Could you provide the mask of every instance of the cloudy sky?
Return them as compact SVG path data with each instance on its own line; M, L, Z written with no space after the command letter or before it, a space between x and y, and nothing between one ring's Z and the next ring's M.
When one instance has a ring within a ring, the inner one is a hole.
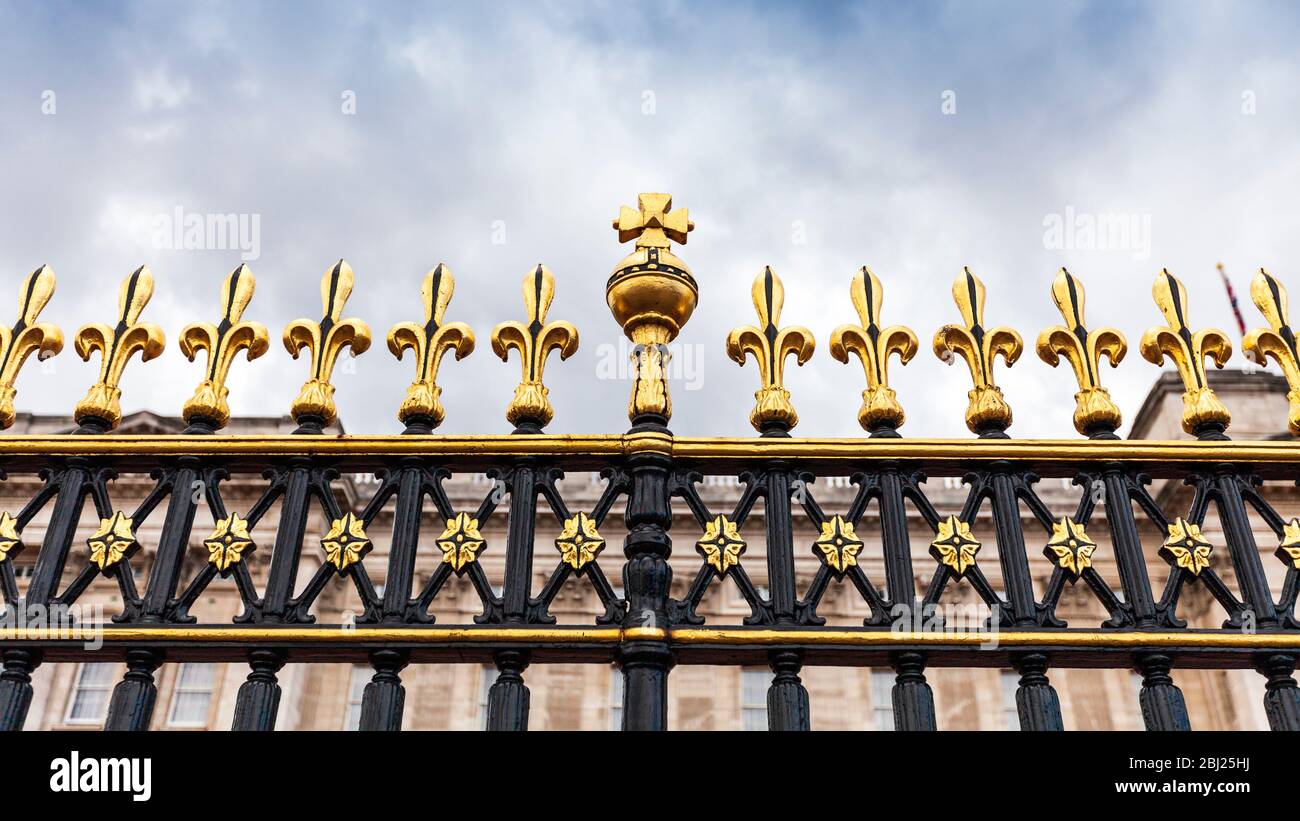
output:
M1300 289L1300 99L1297 9L1268 3L902 3L793 5L749 3L322 4L0 4L0 271L15 297L22 276L48 262L60 286L44 317L62 327L70 342L49 373L31 363L19 383L18 409L67 414L98 371L75 356L70 339L82 323L113 319L117 283L140 263L152 267L158 287L145 316L164 327L169 348L160 360L127 368L123 406L175 414L201 377L175 345L186 322L217 319L220 280L240 262L240 248L164 249L148 227L160 214L239 214L258 219L257 294L246 316L271 327L274 347L262 360L237 363L230 383L235 413L284 414L307 372L277 341L288 320L320 316L318 278L340 256L355 268L358 285L347 311L371 324L377 344L336 378L342 420L350 432L389 432L414 366L391 357L382 341L394 322L417 318L421 276L441 260L455 272L457 287L447 318L468 321L479 338L474 355L442 367L447 432L507 432L504 410L520 370L491 355L490 328L521 314L520 279L539 261L559 279L552 317L573 321L582 333L579 353L548 368L557 433L624 430L628 383L609 377L620 334L603 301L604 281L623 253L609 220L640 191L669 191L697 224L682 254L700 282L700 307L681 337L684 378L674 385L674 430L686 434L745 434L758 372L726 359L726 331L753 321L748 284L766 263L786 282L785 322L810 326L818 341L813 360L787 375L805 435L854 435L862 372L828 357L830 329L855 318L846 288L857 267L869 264L886 285L885 318L915 329L923 347L909 367L891 369L912 435L962 435L968 374L940 363L929 350L934 329L957 318L948 290L964 264L989 286L988 323L1014 326L1031 347L1013 369L997 368L1021 436L1071 436L1072 377L1033 356L1032 339L1058 319L1048 294L1052 276L1064 264L1086 283L1090 324L1120 327L1133 349L1107 382L1130 418L1158 371L1137 354L1137 338L1160 318L1149 296L1153 274L1166 265L1188 285L1193 323L1237 331L1213 265L1221 259L1233 276L1249 325L1260 321L1247 296L1250 272L1262 265ZM1134 215L1143 230L1118 250L1047 247L1045 221L1068 215Z

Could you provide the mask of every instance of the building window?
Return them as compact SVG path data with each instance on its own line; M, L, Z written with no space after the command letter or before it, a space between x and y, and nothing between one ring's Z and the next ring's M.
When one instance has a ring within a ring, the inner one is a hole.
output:
M116 665L103 663L80 664L76 676L75 683L65 722L72 724L103 724L111 691L113 674Z
M1004 728L1008 730L1020 730L1020 723L1016 695L1019 685L1019 676L1014 670L1005 670L1000 673L1003 698L1003 706Z
M481 729L487 730L489 696L490 690L497 678L498 672L494 665L484 665L481 669L481 674L478 703L480 716L479 722Z
M212 663L182 663L179 668L171 705L171 710L168 723L172 726L197 727L205 727L208 722L208 714L216 676L216 665Z
M871 726L874 730L885 731L893 731L895 727L894 714L892 700L892 689L895 682L895 676L892 670L884 669L876 670L872 669L870 679L872 705Z
M365 686L369 683L371 671L369 667L364 665L354 665L351 674L345 729L352 731L359 730Z
M768 730L767 700L766 696L772 673L762 668L741 670L741 699L742 729L748 731Z
M610 730L617 731L622 729L624 688L623 673L616 664L610 668L609 687L609 700Z

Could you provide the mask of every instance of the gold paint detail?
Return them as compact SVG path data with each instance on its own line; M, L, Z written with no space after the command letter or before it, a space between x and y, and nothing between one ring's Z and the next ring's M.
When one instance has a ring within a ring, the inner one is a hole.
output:
M242 264L227 276L221 290L222 317L218 325L202 322L190 324L182 330L179 342L181 350L192 363L200 350L208 351L208 362L204 378L183 406L182 416L188 424L200 419L210 421L217 430L225 427L230 420L229 391L226 382L231 366L240 351L245 351L249 362L269 351L269 332L260 322L242 321L242 314L253 297L256 282L248 266Z
M328 562L340 573L360 561L369 553L373 546L365 532L363 521L349 511L341 518L333 520L327 533L322 537L321 542Z
M128 362L137 351L141 353L141 361L146 362L159 356L164 350L165 339L162 329L155 324L139 322L139 317L151 298L154 286L153 274L146 266L142 266L121 282L118 298L118 318L113 327L99 323L91 323L80 327L74 340L77 353L86 362L96 350L101 354L100 377L76 407L73 417L79 425L90 419L102 420L112 430L121 422L120 390L119 383Z
M604 538L598 533L595 521L585 513L581 512L565 520L561 534L555 539L555 545L561 556L561 562L580 572L596 559L606 545Z
M820 536L814 543L815 552L839 579L849 568L858 565L858 557L865 544L857 537L852 523L846 520L841 515L836 515L828 521L822 523Z
M1084 526L1067 517L1063 517L1053 525L1052 534L1045 546L1044 553L1048 559L1067 573L1071 579L1076 579L1088 568L1092 566L1092 557L1097 547L1096 543L1087 535Z
M248 521L233 512L217 521L214 531L203 543L209 554L208 562L224 575L237 563L243 561L244 555L253 551L255 547L248 529Z
M739 565L741 557L748 545L738 532L737 524L725 515L719 515L706 524L703 535L696 543L696 549L719 578L725 576L730 568Z
M434 428L445 419L445 411L440 399L441 389L435 382L442 357L449 350L454 351L457 362L474 351L475 337L469 326L463 322L443 323L444 314L452 298L455 284L451 269L440 263L426 274L421 287L421 301L424 311L424 325L419 325L410 321L399 323L390 330L387 340L389 351L400 360L408 347L413 351L416 362L416 377L409 387L397 415L404 425L419 417L428 419Z
M92 640L125 645L169 641L193 643L282 645L294 643L330 645L369 644L453 645L466 644L552 643L564 647L583 645L609 647L626 641L659 640L682 646L763 646L791 644L831 647L900 647L969 648L988 647L988 632L896 631L891 629L833 628L690 628L550 627L340 626L285 627L193 626L94 626L86 627L0 627L0 642L39 642L73 647ZM1000 646L1083 648L1148 648L1233 649L1248 652L1264 649L1300 649L1300 632L1277 632L1204 631L1034 630L998 632Z
M868 386L862 393L862 404L858 413L859 424L864 430L871 431L881 428L896 429L905 422L905 414L888 379L888 361L891 354L896 354L901 364L906 365L916 353L919 343L915 333L905 326L880 327L883 286L871 270L864 265L853 278L850 287L850 295L861 325L844 324L835 328L830 337L830 355L839 362L848 363L850 354L856 354L861 362Z
M790 400L790 393L784 386L784 364L787 356L794 354L798 365L803 365L814 352L815 340L811 331L803 326L779 327L784 300L783 283L770 267L766 267L755 279L751 287L751 296L759 324L737 327L727 336L726 349L729 357L743 367L748 355L752 355L760 371L761 388L755 393L756 401L749 418L753 427L762 433L774 425L786 431L797 425L798 416Z
M32 353L37 353L38 359L44 360L58 354L62 349L64 340L61 330L52 324L38 322L38 316L54 294L56 283L55 274L49 266L43 265L27 277L20 288L18 319L12 328L0 326L0 429L8 429L17 418L14 402L16 394L16 381L23 366Z
M3 562L22 552L23 546L17 525L17 519L7 512L0 512L0 562Z
M1121 411L1100 382L1101 357L1106 355L1112 368L1118 366L1127 352L1127 341L1120 331L1111 327L1089 330L1084 319L1085 295L1083 284L1063 267L1054 279L1051 289L1052 298L1064 321L1064 325L1052 326L1042 331L1037 339L1036 350L1039 358L1054 368L1062 358L1069 362L1074 372L1079 389L1074 396L1076 404L1073 420L1076 431L1085 435L1098 431L1112 432L1120 427L1122 420Z
M563 321L546 322L546 316L555 294L555 277L546 266L539 264L523 278L522 291L527 322L509 321L498 324L492 332L491 340L493 352L504 361L508 361L509 351L513 349L519 352L522 374L506 413L507 420L513 425L531 424L541 429L552 420L554 413L543 378L546 361L553 350L558 350L561 360L566 360L577 351L579 343L578 331L571 323Z
M950 515L945 519L939 522L936 537L931 544L931 554L941 565L949 567L958 578L963 577L976 563L976 556L982 545L975 539L968 524L954 515Z
M947 324L937 331L933 341L933 351L943 362L951 364L957 355L967 363L973 383L973 389L967 393L969 402L965 417L968 429L977 434L990 430L1003 431L1012 424L1012 412L994 378L993 367L995 358L1000 354L1008 368L1016 362L1023 350L1023 341L1016 331L1003 325L989 329L984 324L985 286L967 267L953 282L952 297L963 319L963 325Z
M1166 356L1173 362L1184 384L1182 426L1185 432L1195 435L1206 426L1228 427L1231 418L1228 410L1217 397L1208 384L1204 362L1205 357L1212 357L1217 368L1222 368L1232 355L1232 344L1225 333L1212 327L1192 332L1187 324L1187 290L1180 281L1165 269L1156 275L1152 290L1153 298L1168 324L1148 329L1141 338L1140 349L1143 357L1159 367Z
M87 540L90 561L104 571L119 563L122 559L130 555L137 545L136 538L133 528L133 520L120 511L115 511L110 518L101 519L99 527Z
M311 351L310 374L290 408L291 416L300 423L303 417L318 417L326 427L337 418L337 408L333 398L336 389L331 380L336 361L343 348L349 347L353 356L363 354L371 345L370 327L363 321L355 318L342 319L342 312L355 284L354 272L345 260L341 260L323 274L320 287L323 309L322 320L298 319L288 324L283 331L283 345L296 360L303 348Z
M1173 566L1184 569L1194 576L1199 576L1202 571L1209 566L1212 546L1204 537L1198 525L1188 522L1184 518L1180 517L1168 525L1168 536L1160 548L1160 554Z
M1289 522L1284 524L1283 531L1283 537L1276 552L1278 558L1293 569L1300 570L1300 519L1294 518ZM3 549L3 543L0 543L0 549Z
M635 250L617 264L606 285L607 303L614 317L634 345L636 372L628 409L629 418L635 420L642 415L657 415L666 420L671 417L671 405L666 376L667 344L674 339L691 316L698 302L698 288L688 266L670 250L670 241L685 245L688 234L694 227L686 209L673 209L671 195L664 193L643 193L638 196L637 210L624 206L613 222L621 243L635 239Z
M1283 372L1288 384L1288 429L1293 436L1300 436L1300 361L1295 332L1289 323L1288 299L1286 289L1262 267L1252 280L1250 291L1252 300L1268 323L1269 327L1250 331L1243 340L1242 346L1246 357L1260 366L1265 366L1267 358L1272 357Z
M447 521L443 532L436 542L443 554L442 561L450 565L453 570L459 573L478 559L478 555L485 545L485 540L479 530L479 520L463 512L456 515L454 519Z

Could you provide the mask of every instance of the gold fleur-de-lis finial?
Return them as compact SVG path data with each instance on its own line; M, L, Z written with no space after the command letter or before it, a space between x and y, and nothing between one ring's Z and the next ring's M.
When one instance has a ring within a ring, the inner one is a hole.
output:
M1109 327L1091 330L1086 327L1084 314L1085 296L1083 284L1063 267L1054 279L1051 290L1053 300L1066 324L1046 328L1039 335L1036 348L1039 357L1052 367L1057 367L1061 358L1067 359L1074 371L1079 388L1075 395L1076 406L1073 417L1075 428L1083 435L1112 435L1122 422L1121 411L1111 398L1107 389L1101 385L1099 371L1102 355L1107 356L1112 367L1119 365L1127 351L1127 341L1119 330Z
M684 208L672 209L672 195L665 193L640 193L638 197L638 209L621 205L619 216L613 220L613 227L618 231L620 244L635 239L634 247L668 249L670 241L683 245L687 243L688 233L694 229L694 224L688 217L688 210Z
M794 353L798 365L804 364L811 356L815 347L815 340L811 331L801 326L778 327L784 300L784 290L780 278L767 266L753 281L751 296L758 318L758 325L741 326L732 330L727 339L727 352L730 358L743 366L747 355L752 354L759 367L762 386L755 394L756 403L750 415L751 424L762 433L787 431L797 425L798 417L790 401L790 394L783 384L784 363L787 356Z
M1194 435L1221 435L1230 423L1230 413L1208 385L1204 363L1205 356L1212 357L1217 367L1222 368L1232 354L1231 340L1221 331L1210 327L1192 332L1187 323L1187 292L1182 283L1165 269L1156 276L1152 291L1154 301L1166 319L1167 326L1149 328L1143 336L1139 347L1143 357L1158 367L1166 356L1173 361L1184 384L1182 426L1187 433Z
M95 419L108 429L114 429L121 422L120 391L119 382L131 357L138 351L143 362L153 359L163 353L165 341L163 331L156 324L139 322L139 316L152 296L154 284L152 273L146 266L141 266L124 280L119 287L119 306L118 319L114 327L99 323L90 323L79 329L75 338L75 349L82 360L89 361L92 352L99 351L101 358L99 378L76 407L74 417L79 426Z
M1243 340L1243 349L1247 357L1261 366L1265 364L1267 357L1272 357L1283 371L1289 387L1287 398L1289 403L1288 426L1292 436L1300 436L1300 354L1297 350L1296 335L1289 322L1287 290L1262 267L1252 280L1251 295L1253 301L1268 323L1268 329L1255 329L1248 333Z
M968 392L969 402L965 417L968 428L975 434L1001 433L1012 423L1012 412L994 378L993 366L996 356L1001 355L1008 368L1015 363L1023 350L1023 341L1017 331L1004 326L986 328L983 320L986 294L984 285L967 267L953 283L952 295L962 317L964 325L947 324L937 331L933 341L933 351L944 362L951 364L954 354L964 359L969 368L974 388Z
M492 332L491 340L493 352L506 362L512 348L519 351L522 375L506 414L507 420L518 429L539 430L553 419L553 409L548 397L549 392L543 382L544 367L551 350L558 350L563 361L577 351L579 343L578 330L566 321L545 321L555 290L555 278L544 265L540 264L523 278L522 291L528 323L509 321L497 325Z
M229 390L225 383L234 360L242 349L250 362L269 351L269 336L267 328L260 323L240 320L254 293L255 279L247 266L242 264L227 276L221 290L222 319L215 325L205 322L192 323L182 330L179 344L182 351L190 361L194 361L200 349L208 351L208 363L205 376L183 407L182 416L188 425L202 421L215 430L223 428L230 420Z
M868 431L893 431L903 424L905 415L888 380L888 359L891 354L897 354L901 364L905 364L915 355L919 342L913 331L903 326L880 327L883 289L879 279L865 266L852 278L850 294L861 324L857 326L849 324L839 325L830 336L830 354L839 361L847 364L851 352L860 358L868 386L862 393L862 405L859 410L858 420L862 428Z
M441 388L435 383L442 356L449 350L455 350L455 359L460 360L472 353L475 341L472 329L463 322L443 323L443 317L454 292L454 279L449 268L440 263L427 273L421 286L421 300L424 307L425 322L422 326L410 321L398 323L390 330L387 340L389 350L400 360L407 347L413 351L416 359L416 375L398 412L398 418L405 424L422 421L431 428L436 427L444 420L445 412L440 400Z
M56 283L54 273L49 266L43 265L25 279L20 290L19 316L12 328L0 326L0 429L8 429L17 418L14 403L18 375L30 354L36 351L39 359L46 359L59 353L63 346L63 335L59 328L51 324L38 322L38 316L53 295Z
M332 423L338 414L333 397L336 388L331 382L331 376L338 356L344 347L350 347L352 355L359 355L370 348L371 336L369 326L358 318L341 319L342 313L354 285L354 272L343 259L325 272L321 282L323 316L319 322L306 319L298 319L288 324L283 333L283 344L296 360L304 347L311 350L310 375L291 407L291 414L300 425L306 420L323 427Z

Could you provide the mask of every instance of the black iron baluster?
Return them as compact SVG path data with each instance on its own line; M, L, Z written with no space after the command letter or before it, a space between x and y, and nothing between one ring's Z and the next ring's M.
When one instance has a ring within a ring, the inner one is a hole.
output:
M1014 626L1038 626L1038 618L1032 579L1030 573L1016 488L1007 463L995 463L990 478L993 517L1004 588L1014 617ZM1047 676L1048 657L1040 653L1012 654L1012 662L1020 676L1016 699L1021 728L1026 731L1063 730L1059 699Z
M1258 671L1266 677L1264 704L1267 718L1271 729L1277 731L1300 731L1300 694L1294 674L1297 661L1295 654L1276 653L1260 656L1257 667Z
M921 616L915 592L915 583L902 479L896 463L883 464L879 477L879 509L886 574L886 583L892 608L891 619L905 619L914 625ZM924 675L925 655L918 652L895 653L891 659L897 676L892 693L895 731L933 731L937 729L933 692Z
M667 561L671 552L671 540L668 534L672 517L669 493L671 459L657 453L637 453L627 459L631 485L626 512L626 523L629 531L623 544L627 561L622 569L628 608L622 624L624 628L666 628L669 623L668 605L672 571ZM620 646L619 660L624 676L623 730L662 730L667 728L667 685L674 658L666 638L635 635Z
M771 607L774 621L778 625L794 625L796 599L791 504L791 485L789 469L783 462L769 463L764 479L765 489L766 554ZM769 729L775 731L805 731L810 729L809 696L799 676L802 664L801 654L789 648L769 653L769 663L775 677L768 690L767 699Z
M503 585L503 608L505 621L509 624L524 624L529 618L537 492L534 460L525 459L517 462L511 474L505 574ZM522 678L529 661L529 653L518 650L501 650L493 657L499 674L489 691L487 721L488 731L522 731L527 729L531 693Z

